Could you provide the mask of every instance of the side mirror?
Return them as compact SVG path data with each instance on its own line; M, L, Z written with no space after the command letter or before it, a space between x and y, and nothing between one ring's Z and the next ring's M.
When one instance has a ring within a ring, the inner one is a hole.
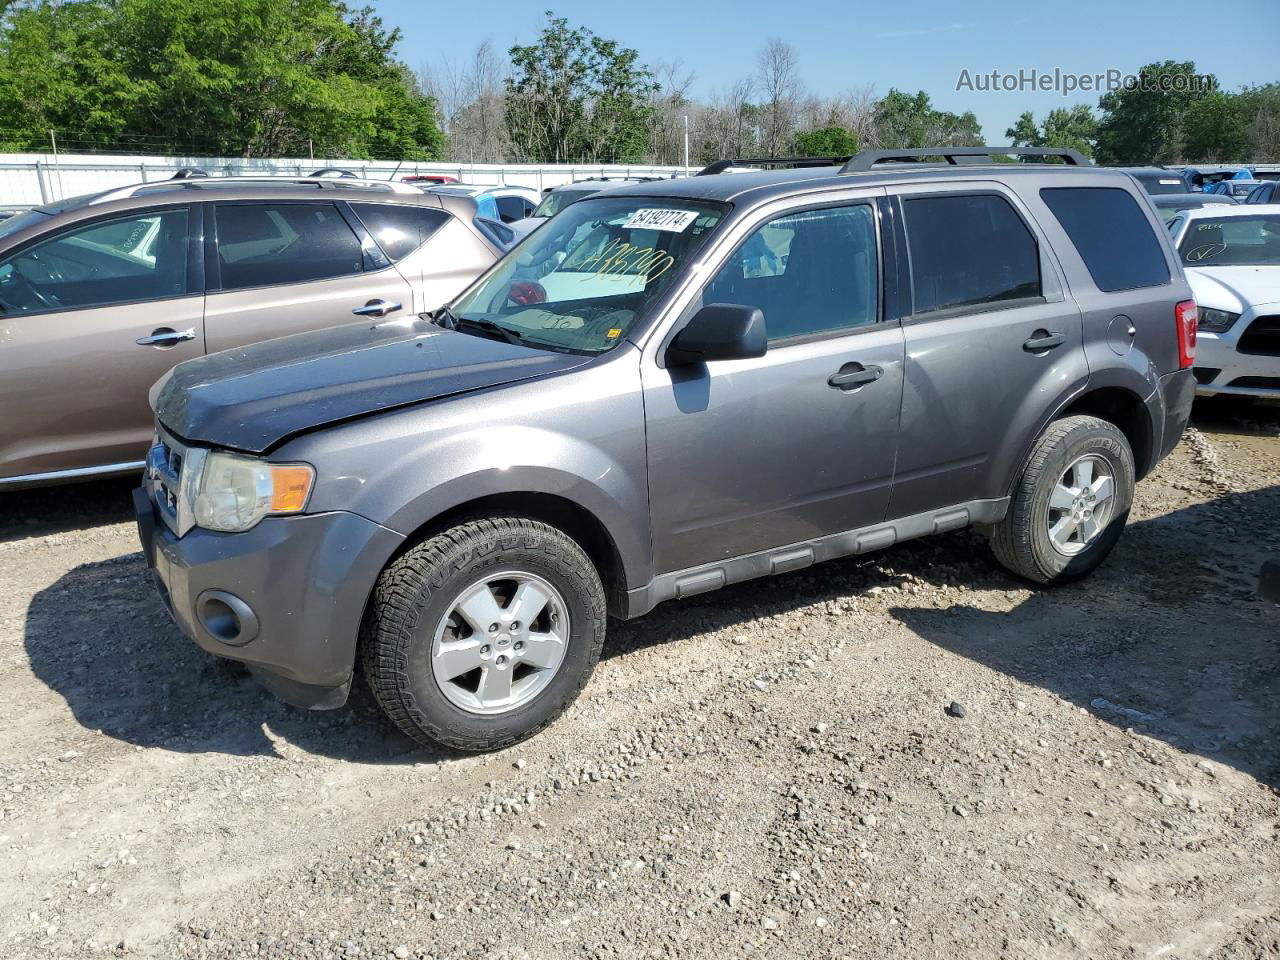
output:
M724 360L756 358L766 355L767 337L764 316L759 308L736 304L712 303L703 306L677 335L668 348L665 357L668 367Z

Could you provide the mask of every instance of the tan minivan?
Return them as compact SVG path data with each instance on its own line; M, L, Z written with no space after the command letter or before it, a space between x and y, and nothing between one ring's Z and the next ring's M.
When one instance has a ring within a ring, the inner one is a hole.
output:
M407 184L339 179L197 178L136 185L41 207L0 222L0 490L140 469L153 431L147 389L177 362L252 342L369 317L406 319L449 300L502 255L507 236L477 217L474 200L424 192Z

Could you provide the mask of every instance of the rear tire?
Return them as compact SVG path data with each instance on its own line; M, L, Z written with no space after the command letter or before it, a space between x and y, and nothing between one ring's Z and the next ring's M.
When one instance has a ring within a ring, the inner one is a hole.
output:
M378 580L362 632L362 658L366 679L379 705L393 723L418 743L483 752L507 747L541 731L569 707L585 685L598 661L605 635L606 609L604 590L593 564L579 545L560 530L527 517L484 518L460 524L416 545L388 566Z
M1037 583L1055 586L1085 577L1103 562L1121 536L1133 499L1135 476L1133 455L1125 435L1112 423L1090 416L1073 416L1052 422L1035 444L1016 483L1007 515L991 531L991 545L997 560L1011 572Z

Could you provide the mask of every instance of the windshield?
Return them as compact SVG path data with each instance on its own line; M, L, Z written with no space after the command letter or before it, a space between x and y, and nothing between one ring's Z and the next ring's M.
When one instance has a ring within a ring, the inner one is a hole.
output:
M1280 215L1272 214L1198 219L1192 221L1179 246L1179 253L1184 264L1195 266L1260 265L1280 265Z
M566 190L554 191L543 198L530 216L538 218L547 218L553 216L566 207L580 200L599 192L595 189L587 189L583 190Z
M649 198L591 198L575 204L524 240L486 277L450 307L463 330L469 321L498 326L531 345L591 354L601 353L619 344L643 313L670 285L722 216L721 207L653 196Z

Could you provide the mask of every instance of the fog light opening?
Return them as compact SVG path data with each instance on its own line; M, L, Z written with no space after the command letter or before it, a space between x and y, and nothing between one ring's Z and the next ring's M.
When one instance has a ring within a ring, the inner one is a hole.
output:
M259 626L257 618L248 604L228 591L204 591L196 602L196 613L201 625L215 640L228 645L241 646L253 640L257 635Z

